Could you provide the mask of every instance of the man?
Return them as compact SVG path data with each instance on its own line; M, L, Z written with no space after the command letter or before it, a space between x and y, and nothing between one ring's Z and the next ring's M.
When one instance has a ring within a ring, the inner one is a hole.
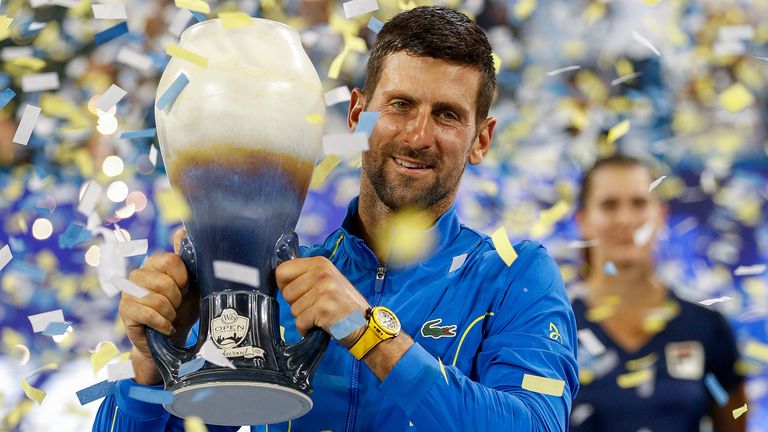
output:
M482 30L464 15L443 7L420 7L396 16L381 29L369 59L364 90L353 90L347 124L353 131L363 110L380 112L379 120L369 139L370 148L363 156L360 196L351 202L346 220L324 243L303 250L304 257L281 264L275 274L282 295L281 318L287 340L316 326L330 333L332 326L359 313L366 315L372 306L386 306L394 313L386 317L402 324L402 331L391 339L373 341L366 325L330 344L314 377L313 410L288 424L270 425L269 430L347 430L565 431L572 400L577 390L575 321L556 265L541 246L527 241L516 245L517 260L506 266L488 237L459 224L453 205L465 164L480 164L488 152L496 121L487 117L495 84L491 48ZM117 397L109 396L103 403L94 430L180 430L182 422L159 407L127 398L130 386L163 384L143 339L146 324L182 341L194 318L196 300L181 295L188 276L178 256L167 254L148 258L144 269L132 271L130 279L154 292L140 300L125 294L120 309L131 342L136 379L118 383ZM394 214L407 207L426 211L434 223L430 230L437 238L435 252L417 263L396 266L387 262L387 245L375 241ZM522 389L525 383L554 383L555 389ZM210 431L237 429L210 427Z

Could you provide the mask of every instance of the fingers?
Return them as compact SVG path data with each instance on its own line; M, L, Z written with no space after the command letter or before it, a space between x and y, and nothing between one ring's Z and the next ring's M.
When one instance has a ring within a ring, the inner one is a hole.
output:
M146 305L135 302L126 302L124 307L121 301L121 309L120 314L126 323L126 327L140 327L141 325L148 326L170 337L175 332L170 320L169 320L156 310ZM133 344L140 348L137 343L146 344L145 338L141 337L135 343L132 339Z
M185 290L188 284L188 275L186 267L184 263L179 256L171 253L165 253L158 255L152 256L145 261L144 270L154 271L166 274L172 278L176 286L177 286L183 290Z
M181 245L180 244L184 237L186 236L187 232L185 228L180 228L174 233L173 237L173 241L174 253L179 254L181 249Z
M304 273L292 281L282 289L282 294L287 303L292 305L296 301L312 289L313 285L319 281L310 273Z
M319 264L319 259L326 259L323 257L312 257L310 258L298 258L286 261L280 264L275 270L275 275L278 288L282 290L285 287L290 284L293 280L306 273L310 268Z
M172 309L177 309L180 305L183 298L181 289L173 278L167 274L145 269L136 269L131 272L129 276L130 280L138 285L147 289L152 293L141 299L136 299L145 305L146 303L140 301L152 296L156 294L165 297L170 303Z

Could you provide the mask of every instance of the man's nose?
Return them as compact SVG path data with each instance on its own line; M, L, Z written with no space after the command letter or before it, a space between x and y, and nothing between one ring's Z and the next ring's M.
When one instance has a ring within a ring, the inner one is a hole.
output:
M419 149L431 147L434 143L434 121L430 110L426 108L416 110L409 119L404 132L404 142L414 149Z

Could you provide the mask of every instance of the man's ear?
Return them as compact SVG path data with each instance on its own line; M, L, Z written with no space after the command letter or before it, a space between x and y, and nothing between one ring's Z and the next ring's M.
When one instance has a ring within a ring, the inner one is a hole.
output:
M348 129L353 133L359 120L359 116L364 110L366 105L366 101L365 96L359 88L354 88L351 93L351 96L348 111L347 119Z
M469 163L473 165L478 165L484 160L490 148L494 130L496 123L496 118L490 117L484 120L479 129L479 132L471 147L468 158Z

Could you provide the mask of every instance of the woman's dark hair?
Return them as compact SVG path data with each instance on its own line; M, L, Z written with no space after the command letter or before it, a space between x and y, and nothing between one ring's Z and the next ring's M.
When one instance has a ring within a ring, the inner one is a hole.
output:
M365 75L364 92L368 97L372 96L380 78L386 59L392 54L403 51L412 56L429 57L464 66L468 66L481 72L481 79L477 95L476 114L478 123L486 119L491 104L496 83L491 46L483 30L465 15L452 9L438 6L422 6L400 13L387 22L380 31L370 52Z

